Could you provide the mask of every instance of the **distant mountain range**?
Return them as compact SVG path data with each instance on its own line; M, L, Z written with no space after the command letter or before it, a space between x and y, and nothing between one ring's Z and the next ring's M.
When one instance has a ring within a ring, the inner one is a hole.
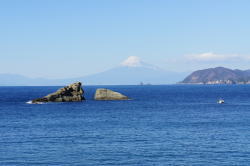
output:
M166 71L156 66L146 63L142 61L137 57L131 56L120 64L119 66L103 72L87 76L79 77L76 78L60 79L32 78L25 77L20 75L10 74L0 74L0 86L40 86L61 85L65 85L77 81L83 82L83 85L127 85L150 84L174 84L179 81L183 79L188 73L182 73Z
M132 56L129 57L118 66L106 71L87 76L73 78L59 79L33 78L26 77L21 75L13 74L0 74L0 86L56 86L56 85L60 86L69 84L73 82L79 81L83 83L83 85L144 85L151 84L155 85L164 84L173 84L177 83L186 84L250 84L250 70L240 70L236 69L234 70L227 68L221 67L211 68L200 70L195 71L186 77L187 73L182 72L182 73L166 71L158 67L144 62L137 57Z
M196 71L191 74L188 76L181 82L179 83L192 84L250 84L250 70L240 70L236 69L234 70L222 67L215 67L217 68L212 68L201 70Z
M119 66L103 72L87 76L74 78L62 79L31 78L20 75L12 74L0 74L0 86L41 86L66 85L73 82L79 81L86 85L128 85L151 84L173 84L177 83L186 84L250 84L250 70L241 70L237 69L233 70L228 68L221 67L211 68L200 70L195 71L186 77L187 73L182 73L172 72L166 71L157 67L143 62L137 59L132 57L132 60L130 57ZM179 81L184 78L184 80L180 82Z
M57 83L57 80L52 80L41 78L31 78L16 74L0 74L0 86L25 86L48 85L52 85L53 83Z

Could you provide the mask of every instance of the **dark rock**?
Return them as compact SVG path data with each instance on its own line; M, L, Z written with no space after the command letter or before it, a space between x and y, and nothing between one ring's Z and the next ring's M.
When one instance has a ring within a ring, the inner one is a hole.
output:
M80 82L76 82L58 90L57 91L42 98L40 98L32 100L32 103L50 102L76 102L81 101L86 99L83 96L84 92L81 86L81 84Z

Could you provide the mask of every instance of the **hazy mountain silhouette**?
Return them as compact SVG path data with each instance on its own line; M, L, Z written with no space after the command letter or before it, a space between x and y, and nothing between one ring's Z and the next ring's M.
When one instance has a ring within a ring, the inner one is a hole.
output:
M81 81L85 85L136 85L141 83L148 84L174 84L178 82L184 78L188 73L182 73L172 72L166 71L156 66L149 64L142 61L137 57L132 56L125 60L118 66L106 71L87 76L65 79L58 79L30 78L19 75L7 74L0 74L0 85L14 86L17 85L65 85L75 81Z
M184 79L181 83L198 84L243 84L250 83L250 70L241 70L237 69L233 70L228 68L220 67L215 67L217 68L212 68L201 70L196 71L191 74Z

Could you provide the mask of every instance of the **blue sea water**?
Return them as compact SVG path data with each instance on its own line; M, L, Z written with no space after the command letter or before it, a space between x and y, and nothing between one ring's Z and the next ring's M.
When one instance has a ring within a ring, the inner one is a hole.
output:
M0 166L97 166L101 165L147 166L185 165L190 166L224 166L235 165L246 166L250 165L250 86L244 85L170 85L166 86L102 86L122 93L134 99L127 101L93 101L94 90L99 86L84 86L86 101L73 103L25 104L29 100L46 95L58 89L60 87L0 87ZM221 105L216 103L219 98L223 98L226 103Z

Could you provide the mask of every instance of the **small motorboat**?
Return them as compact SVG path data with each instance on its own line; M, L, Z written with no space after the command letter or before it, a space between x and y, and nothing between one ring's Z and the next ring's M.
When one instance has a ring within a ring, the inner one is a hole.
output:
M219 104L222 104L226 102L222 99L220 99L216 102Z

